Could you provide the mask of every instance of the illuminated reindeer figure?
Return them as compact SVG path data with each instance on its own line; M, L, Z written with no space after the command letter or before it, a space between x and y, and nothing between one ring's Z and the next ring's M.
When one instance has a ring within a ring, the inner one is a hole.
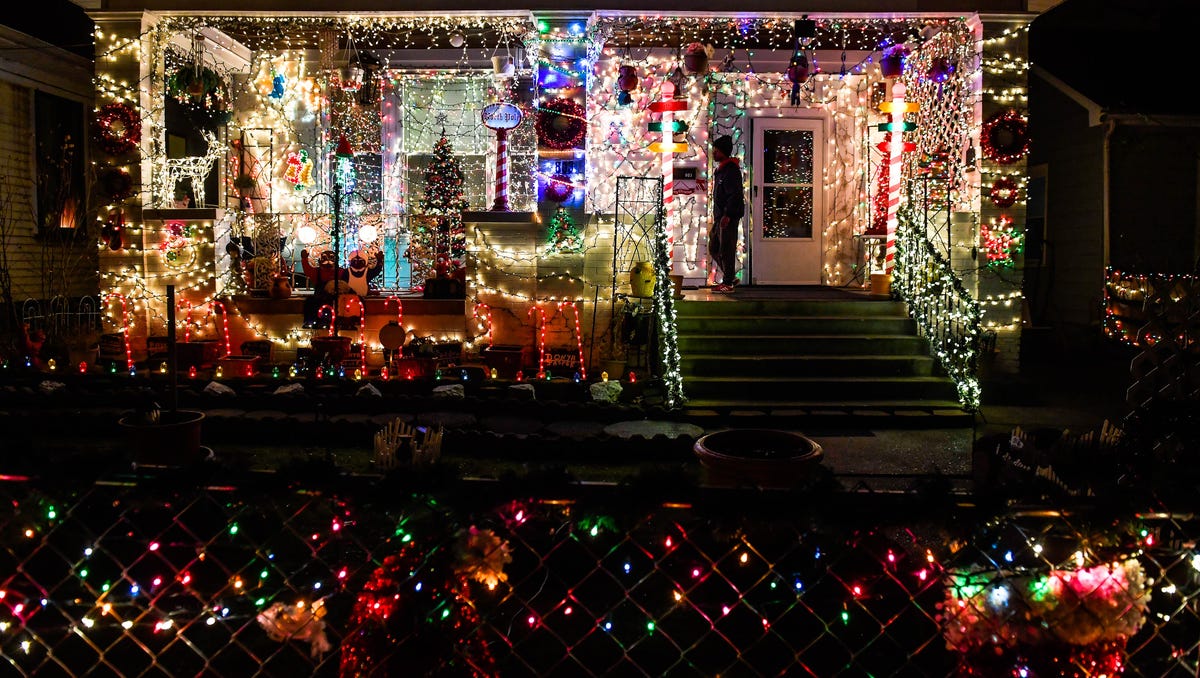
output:
M168 194L164 202L171 203L171 197L178 182L186 179L190 184L195 200L194 207L203 207L205 203L205 194L204 183L215 162L224 155L225 148L218 143L214 133L203 130L202 135L207 144L207 152L202 156L191 156L183 158L169 159L165 160L165 172L164 183L168 190Z

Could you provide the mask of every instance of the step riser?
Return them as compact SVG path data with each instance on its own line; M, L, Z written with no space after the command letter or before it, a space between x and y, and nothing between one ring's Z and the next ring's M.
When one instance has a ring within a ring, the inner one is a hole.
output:
M753 318L697 317L681 317L677 319L678 331L681 337L697 334L753 334L758 335L845 334L868 335L912 335L916 332L914 321L906 318Z
M931 359L919 357L902 357L875 359L861 359L779 358L775 357L753 360L734 360L718 357L690 358L685 354L682 362L683 374L689 377L731 377L735 376L758 377L864 377L871 376L886 377L931 376L933 363Z
M679 336L680 351L686 358L689 354L706 353L737 355L769 354L774 355L877 355L926 356L926 344L918 337L895 336L862 338L847 338L769 337L755 337L751 338L731 337Z
M901 302L879 301L805 301L763 300L758 301L707 302L699 301L680 301L675 304L676 314L680 316L714 315L736 317L750 317L766 315L815 316L893 316L902 317L906 315L905 305Z
M892 400L957 400L957 394L952 383L947 381L894 382L824 381L793 382L784 380L778 381L759 381L713 382L698 378L685 378L684 387L687 398L730 401L795 400L856 401L866 398Z

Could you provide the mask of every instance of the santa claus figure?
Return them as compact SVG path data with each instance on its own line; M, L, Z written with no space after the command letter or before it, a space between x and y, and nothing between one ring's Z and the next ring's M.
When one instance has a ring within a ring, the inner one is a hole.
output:
M384 264L384 257L381 251L377 251L372 254L370 266L362 253L354 250L350 255L348 269L348 282L352 291L361 297L365 297L370 288L374 286L374 281L382 272Z

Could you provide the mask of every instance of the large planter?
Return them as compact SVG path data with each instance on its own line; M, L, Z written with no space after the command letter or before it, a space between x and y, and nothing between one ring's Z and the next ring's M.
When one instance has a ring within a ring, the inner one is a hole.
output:
M313 359L316 364L328 363L333 364L340 363L348 354L351 343L351 338L334 335L315 336L311 341Z
M200 446L201 426L206 414L198 411L181 410L174 412L162 412L157 423L147 423L139 420L137 415L128 415L120 419L118 424L124 430L134 462L140 465L175 466L195 464L205 459L208 451Z
M814 472L823 456L822 448L818 443L798 433L769 429L731 429L706 435L695 441L694 451L707 472L709 483L719 485L750 485L773 488L786 488L795 486Z
M498 377L508 379L515 378L517 371L521 370L524 352L520 346L492 346L483 350L482 355L489 370L495 369Z

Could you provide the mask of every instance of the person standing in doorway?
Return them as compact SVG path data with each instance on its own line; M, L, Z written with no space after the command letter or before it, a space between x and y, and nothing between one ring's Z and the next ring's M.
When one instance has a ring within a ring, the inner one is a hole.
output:
M711 290L717 293L730 293L737 282L736 275L738 231L739 223L745 212L743 177L738 160L733 155L733 140L728 134L717 138L712 145L712 154L716 167L713 176L713 219L709 235L708 245L710 256L721 274L721 282Z

